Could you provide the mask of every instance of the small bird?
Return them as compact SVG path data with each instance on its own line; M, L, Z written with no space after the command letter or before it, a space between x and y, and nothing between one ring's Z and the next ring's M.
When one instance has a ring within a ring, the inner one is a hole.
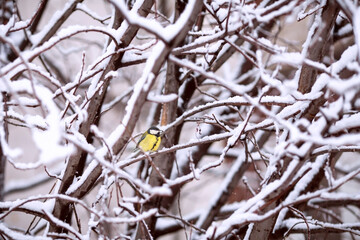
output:
M138 150L136 149L140 149L144 152L146 152L151 151L151 152L155 151L159 148L161 141L161 135L162 131L158 128L154 126L152 126L145 132L143 134L138 142L134 151Z

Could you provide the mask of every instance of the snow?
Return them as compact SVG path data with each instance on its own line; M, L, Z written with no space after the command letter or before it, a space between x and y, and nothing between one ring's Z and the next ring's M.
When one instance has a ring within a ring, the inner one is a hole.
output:
M45 120L47 123L48 127L45 131L34 128L32 130L33 135L33 139L35 143L40 151L39 162L41 163L52 162L58 159L62 159L71 154L74 149L71 144L66 146L61 143L63 136L64 126L59 117L59 110L55 104L52 100L52 93L46 88L38 87L36 90L38 96L41 101L46 108L47 114Z
M174 25L172 24L164 28L160 23L154 20L141 17L134 11L127 11L127 7L123 1L111 1L123 15L130 24L140 26L144 29L153 34L166 43L170 43L179 33L188 20L196 3L196 0L191 0L186 6L184 11Z
M322 8L326 5L326 0L322 0L322 2L310 9L306 9L309 7L309 2L307 1L305 1L302 7L303 7L302 11L298 13L297 20L297 21L301 21L302 20L308 16Z
M0 31L1 37L5 37L6 35L15 23L15 15L12 15L12 17L10 17L8 22L5 25L3 24L0 25Z
M164 34L165 32L167 36L166 39L168 39L168 42L173 41L184 27L187 25L193 10L195 8L195 4L199 4L199 1L197 0L190 0L186 5L185 9L184 10L178 19L175 23L168 26L164 29Z
M301 64L304 60L304 56L297 52L285 52L277 54L271 58L271 63L274 64L279 63L283 63L290 64L296 66Z
M77 1L75 0L69 0L65 5L63 9L61 10L56 11L52 16L52 17L48 22L42 29L41 31L36 34L31 35L30 38L31 41L34 46L38 46L39 44L44 38L49 31L55 26L57 22L61 22L61 20L60 20L64 15L67 10Z
M105 141L111 149L118 140L124 135L125 128L130 120L134 110L133 109L139 97L143 91L148 92L153 83L154 79L154 75L151 71L156 62L159 57L163 52L166 47L163 42L158 42L154 48L153 48L151 56L149 57L147 61L141 77L136 83L133 89L133 93L129 100L125 109L126 113L121 124L105 139ZM116 173L127 177L133 179L130 181L136 181L124 172L119 169L115 170L114 167L109 164L104 158L107 152L107 146L103 146L101 149L97 150L94 155L97 159L92 161L91 166L88 167L83 175L78 182L75 183L70 186L67 192L69 194L76 190L80 186L81 186L88 176L92 171L100 163L106 166L111 168L109 169L114 169ZM154 194L172 194L166 187L156 189L152 189L146 185L139 182L142 188L144 188ZM98 80L93 80L88 95L92 95L97 87L98 83ZM125 12L131 16L135 16L133 12ZM124 31L121 27L116 34L119 35L121 31ZM112 50L109 46L107 50L110 53ZM105 66L106 62L100 63ZM124 2L119 3L115 3L120 5ZM133 10L136 9L134 5ZM100 65L97 66L101 68Z
M105 217L103 220L106 222L119 224L120 223L135 223L148 218L156 214L159 211L156 209L150 209L150 210L142 212L142 213L137 215L136 217L119 217L109 218Z
M256 213L264 203L264 199L271 194L279 191L284 183L284 181L288 181L288 178L293 171L298 165L299 161L294 159L295 160L291 161L288 167L282 176L280 180L276 180L263 187L260 192L256 195L248 200L247 200L246 204L241 207L237 210L229 217L222 222L217 224L216 228L215 237L220 236L225 233L234 226L244 224L248 222L258 221L267 217L265 216L267 215L261 216ZM213 226L206 231L206 237L212 237L215 226ZM267 213L267 214L271 214L271 211Z
M16 22L12 28L11 27L11 31L17 31L18 29L22 29L27 27L27 25L28 27L30 23L30 19L26 19L28 20L20 21Z
M154 93L150 93L149 95L148 93L147 100L150 101L160 103L166 103L174 101L178 98L178 95L173 93L172 94L162 95L155 95Z
M58 37L62 39L79 33L86 32L99 32L104 34L110 37L117 46L118 44L118 43L116 39L117 33L118 32L114 29L106 27L94 26L90 26L72 25L72 26L65 28L61 29L57 34Z
M349 22L349 24L347 24L339 29L338 31L338 35L341 36L351 33L353 30L352 26Z
M82 178L77 179L77 181L76 181L70 185L65 194L70 196L75 193L80 186L84 184L85 181L87 181L90 175L93 171L94 169L98 167L99 164L98 163L96 160L94 160L90 162L81 177Z
M123 57L122 59L122 63L126 64L136 62L145 62L148 58L151 55L147 52L142 52L140 55L136 49L136 51L132 51L130 50L125 52Z
M339 132L348 130L354 128L359 127L360 123L360 113L356 113L348 116L345 116L334 124L335 125L330 126L329 131L330 134L334 134Z
M333 223L323 222L319 220L315 219L307 219L307 225L302 218L289 218L282 223L281 227L283 227L295 230L310 231L316 231L317 229L321 229L338 230L342 232L347 232L352 233L356 235L360 235L360 231L354 229L359 228L360 224L358 223Z
M351 79L345 80L334 80L330 81L328 87L336 93L341 94L345 94L345 93L350 91L351 90L359 90L360 88L359 84L358 83L358 76L355 75L350 78Z
M154 20L141 17L142 16L138 15L136 11L129 11L124 1L115 1L111 0L110 2L118 9L127 21L129 24L133 25L140 26L151 33L155 34L155 35L161 39L166 41L167 38L163 28L160 23ZM136 2L140 2L142 1L138 1ZM136 9L135 5L134 8Z
M53 238L49 237L41 236L37 236L25 235L17 231L12 230L10 227L6 226L6 224L4 223L0 223L0 232L4 233L2 234L9 237L12 239L32 240L50 240Z
M148 92L154 81L154 76L152 72L151 72L153 67L156 63L157 60L163 51L166 47L163 42L159 42L154 48L151 55L147 61L141 77L135 84L133 89L133 93L129 100L125 109L126 113L121 124L114 130L108 138L107 142L112 146L116 143L119 138L123 135L125 130L124 126L127 126L130 120L134 110L135 104L138 100L139 96L144 92Z
M265 15L261 15L266 12L267 8L273 7L271 6L263 8L259 8L259 10L255 10L254 12L257 20L260 22L268 22L272 20L278 16L280 16L292 11L295 7L296 7L297 3L296 1L291 1L290 4L286 4L278 9L279 10L271 11L269 14ZM279 0L281 1L277 1L272 5L280 5L281 7L282 2L287 1L285 0Z
M256 40L268 48L279 53L281 53L285 52L286 48L284 47L273 44L271 41L265 38L262 37L257 39Z
M295 186L293 190L289 193L285 200L285 202L290 202L296 200L310 183L311 183L316 175L324 165L327 160L328 155L325 155L318 157L314 163L309 163L304 165L301 169L297 175L301 176L308 170L309 170L299 181ZM287 213L289 209L285 208L280 211L280 212L276 221L273 231L275 231L280 228L282 223L284 220Z
M212 44L205 46L203 46L188 50L189 51L184 51L184 54L215 54L221 46L223 43L223 41L219 41Z
M56 226L61 227L68 230L70 232L75 235L77 239L81 240L85 240L85 238L69 224L65 222L60 220L54 216L51 212L45 210L44 213L50 221L56 224Z
M234 82L227 81L224 79L216 75L212 72L208 72L203 69L203 68L198 66L192 62L187 60L181 60L171 55L169 56L170 60L181 66L191 69L206 77L206 78L214 80L221 85L237 94L238 95L242 95L246 92L247 88L243 86L232 83Z
M226 176L221 185L218 189L216 194L213 195L213 197L207 207L202 213L196 223L196 226L200 228L203 224L206 219L217 204L220 199L222 198L223 194L227 194L229 190L229 186L232 181L234 181L234 177L238 174L240 170L248 160L246 155L245 148L243 148L239 154L236 160L231 167ZM252 151L254 147L251 147L250 152ZM259 134L256 136L259 137Z

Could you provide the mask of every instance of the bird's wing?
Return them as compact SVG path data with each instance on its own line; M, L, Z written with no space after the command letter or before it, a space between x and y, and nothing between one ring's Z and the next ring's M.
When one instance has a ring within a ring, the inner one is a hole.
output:
M146 132L144 133L143 134L137 143L136 148L138 148L139 143L145 138L146 134Z

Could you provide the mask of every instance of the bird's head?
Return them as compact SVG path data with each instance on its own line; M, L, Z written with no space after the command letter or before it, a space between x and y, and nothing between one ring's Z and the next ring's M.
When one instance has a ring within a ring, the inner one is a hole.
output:
M158 137L161 135L162 131L158 128L154 126L153 126L149 128L148 131L149 134L154 135Z

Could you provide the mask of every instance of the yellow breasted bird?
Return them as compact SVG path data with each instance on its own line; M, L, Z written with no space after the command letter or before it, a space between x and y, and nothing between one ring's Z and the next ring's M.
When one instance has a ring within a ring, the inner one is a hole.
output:
M161 135L162 131L156 127L155 126L151 126L146 132L144 132L137 144L135 150L139 149L139 148L144 152L152 151L156 151L159 147L161 142Z

